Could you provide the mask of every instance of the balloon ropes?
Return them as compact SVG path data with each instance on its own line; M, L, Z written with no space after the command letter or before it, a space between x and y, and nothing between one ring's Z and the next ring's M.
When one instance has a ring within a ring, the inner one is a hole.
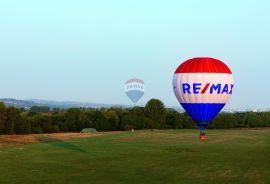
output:
M144 94L145 88L144 82L141 80L137 78L133 78L129 80L125 83L125 92L129 99L135 104L141 99Z
M204 131L208 127L209 123L213 120L222 109L228 101L233 92L234 82L233 76L231 71L228 66L221 61L213 58L204 57L200 58L196 58L190 59L182 63L176 70L173 79L173 86L174 92L178 100L189 116L196 122L197 126L200 131L200 139L206 139Z

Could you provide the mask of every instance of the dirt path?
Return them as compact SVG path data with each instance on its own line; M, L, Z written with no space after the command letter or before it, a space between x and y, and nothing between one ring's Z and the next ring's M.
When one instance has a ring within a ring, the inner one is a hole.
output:
M0 148L18 146L28 144L32 144L37 143L50 141L55 140L68 140L76 138L93 137L107 135L119 133L120 132L101 132L97 133L88 133L84 134L80 133L61 133L43 134L39 134L19 135L0 135Z

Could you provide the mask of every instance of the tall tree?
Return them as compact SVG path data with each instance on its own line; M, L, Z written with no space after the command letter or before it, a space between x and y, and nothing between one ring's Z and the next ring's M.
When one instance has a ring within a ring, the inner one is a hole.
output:
M145 115L146 117L151 119L154 122L153 127L149 127L152 129L153 128L165 128L166 110L164 104L160 100L156 99L152 99L146 104L145 109Z
M20 117L21 117L19 112L16 108L12 107L10 107L6 109L7 120L6 120L5 124L4 133L7 134L14 134L15 132L15 124L20 121Z
M0 106L0 134L4 134L5 132L5 127L7 119L7 116L6 109L3 103L1 101Z

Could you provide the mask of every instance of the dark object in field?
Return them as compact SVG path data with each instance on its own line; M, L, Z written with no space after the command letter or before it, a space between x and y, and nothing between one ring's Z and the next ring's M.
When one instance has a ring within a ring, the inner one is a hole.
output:
M86 129L82 129L81 132L82 133L95 133L98 131L96 129L92 128L84 128Z

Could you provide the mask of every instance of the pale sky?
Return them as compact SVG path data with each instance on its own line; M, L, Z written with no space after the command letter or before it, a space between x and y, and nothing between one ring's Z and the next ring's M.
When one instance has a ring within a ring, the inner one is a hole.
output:
M211 0L162 1L128 0L95 0L78 0L74 1L62 0L48 0L44 1L28 0L0 0L0 98L7 97L21 99L35 98L61 101L65 100L114 104L132 104L124 93L124 84L129 78L138 77L145 81L146 92L139 104L143 105L151 98L158 98L169 106L179 105L172 90L172 77L177 66L182 62L190 58L205 56L217 58L226 63L231 69L235 78L235 89L230 104L231 108L270 108L270 100L269 96L270 82L270 1L226 0L221 1Z

